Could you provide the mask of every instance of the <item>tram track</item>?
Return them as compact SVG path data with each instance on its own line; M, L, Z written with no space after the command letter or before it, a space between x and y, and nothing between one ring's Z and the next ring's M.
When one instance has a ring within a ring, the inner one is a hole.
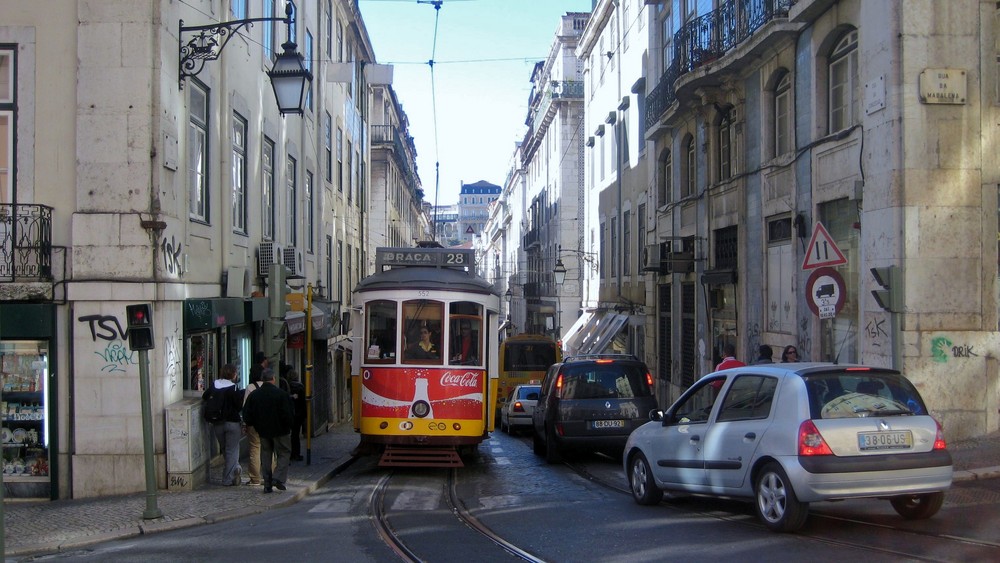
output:
M825 520L865 528L868 534L872 528L889 531L928 541L942 542L971 549L991 550L995 558L1000 555L1000 543L977 539L923 530L906 528L869 521L826 514L812 510L809 519ZM923 561L952 561L964 559L961 555L956 557L950 549L940 550L950 554L948 558L933 557L921 552L918 545L911 550L903 550L876 546L866 543L832 537L830 533L825 534L806 531L799 531L791 536L835 546L863 550L868 552ZM764 526L755 520L751 521L743 517L721 515L678 505L668 500L660 504L675 511L764 530ZM565 461L565 465L580 476L600 486L625 495L632 496L630 490L590 471L583 465Z
M455 519L455 527L472 531L509 555L523 561L541 563L545 561L533 555L501 537L489 528L466 508L458 494L458 469L450 469L445 487L448 493L443 497ZM395 473L390 471L383 476L373 488L369 501L371 520L380 538L401 560L411 562L423 562L416 549L407 544L391 523L391 515L386 509L386 495Z

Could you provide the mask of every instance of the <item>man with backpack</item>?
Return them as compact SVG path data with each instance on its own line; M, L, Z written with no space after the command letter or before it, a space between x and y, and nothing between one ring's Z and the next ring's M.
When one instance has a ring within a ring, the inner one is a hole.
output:
M239 463L239 446L242 434L241 410L243 401L243 391L237 388L238 373L234 364L225 364L220 371L220 375L203 394L203 409L205 421L211 423L220 448L224 455L224 463L223 484L227 486L240 485L242 469Z
M262 372L263 385L248 397L243 408L243 419L246 425L253 427L259 435L261 444L260 455L260 463L265 493L272 493L272 487L282 491L287 490L285 485L290 457L290 435L293 419L294 408L291 396L275 385L275 373L269 368L265 368ZM272 456L277 456L277 465L272 469Z

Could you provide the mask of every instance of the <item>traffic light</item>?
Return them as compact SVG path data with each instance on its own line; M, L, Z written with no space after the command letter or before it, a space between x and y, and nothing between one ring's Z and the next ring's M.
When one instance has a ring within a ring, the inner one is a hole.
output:
M896 266L886 266L888 267L872 268L870 270L875 280L882 288L871 292L877 303L880 307L887 311L894 312L903 312L905 303L904 301L903 275L900 267Z
M154 342L151 307L149 304L136 304L126 306L127 318L127 331L129 343L129 348L134 351L141 350L149 350L154 348Z

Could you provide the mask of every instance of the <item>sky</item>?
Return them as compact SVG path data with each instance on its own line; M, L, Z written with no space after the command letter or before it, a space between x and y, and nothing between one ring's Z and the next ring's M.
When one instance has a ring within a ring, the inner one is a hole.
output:
M417 166L427 202L442 205L457 204L462 183L470 184L483 180L503 187L516 142L524 136L533 65L547 58L561 17L567 12L591 12L592 0L442 0L438 13L430 0L359 0L358 4L378 63L393 65L393 88L408 118L417 153ZM432 78L430 60L434 61Z

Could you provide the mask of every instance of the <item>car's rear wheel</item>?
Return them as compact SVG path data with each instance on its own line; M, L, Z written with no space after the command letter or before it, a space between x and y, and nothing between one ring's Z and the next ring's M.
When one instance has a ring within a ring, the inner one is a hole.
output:
M663 492L660 488L656 486L649 463L642 453L636 453L631 459L629 463L629 478L632 494L636 502L641 505L656 505L663 499Z
M931 517L937 513L943 504L944 498L944 492L937 492L933 493L898 496L890 499L891 504L896 512L905 519L912 520L926 519Z
M533 452L537 455L542 456L545 454L545 450L544 443L539 435L537 430L533 426L532 430L533 444Z
M553 428L549 427L546 429L545 452L545 458L547 462L551 464L560 463L563 461L563 456L559 449L555 439L555 433Z
M779 464L771 462L764 466L758 475L755 485L755 509L759 518L770 530L778 532L792 532L801 528L808 515L808 503L799 502L786 474Z

